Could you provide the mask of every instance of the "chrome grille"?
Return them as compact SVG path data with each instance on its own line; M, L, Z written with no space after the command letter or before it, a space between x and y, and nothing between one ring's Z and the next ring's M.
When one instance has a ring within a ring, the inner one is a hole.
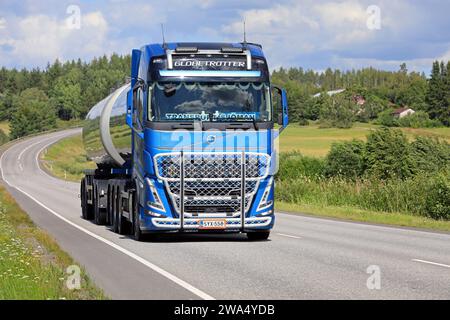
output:
M241 173L242 153L183 153L184 161L184 210L186 215L205 214L224 214L236 216L240 214L241 208ZM158 177L163 180L176 211L180 212L181 153L165 153L154 156L155 170ZM245 153L246 174L245 185L245 213L249 210L254 196L259 185L259 181L268 175L270 164L270 158L267 154L253 153Z
M185 179L241 179L241 167L242 157L241 153L184 153L185 173ZM164 154L159 154L155 156L156 171L159 178L163 179L174 180L180 179L180 173L181 153L166 153ZM245 153L246 178L251 180L260 179L267 175L270 167L270 158L267 154L251 153Z

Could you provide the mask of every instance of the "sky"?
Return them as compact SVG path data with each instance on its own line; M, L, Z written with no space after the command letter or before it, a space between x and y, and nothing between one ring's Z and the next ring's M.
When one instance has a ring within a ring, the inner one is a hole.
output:
M243 40L243 20L246 24L247 41L262 44L271 70L281 67L299 67L321 71L328 68L345 70L372 66L379 69L398 70L401 63L406 62L408 70L429 73L433 60L450 60L450 0L341 0L283 0L279 1L269 0L102 0L98 1L32 0L0 0L0 66L23 68L43 67L57 58L63 61L80 58L87 62L94 57L112 53L127 54L147 43L161 42L161 24L164 24L166 41L170 42L195 41L207 42L226 41L239 42Z

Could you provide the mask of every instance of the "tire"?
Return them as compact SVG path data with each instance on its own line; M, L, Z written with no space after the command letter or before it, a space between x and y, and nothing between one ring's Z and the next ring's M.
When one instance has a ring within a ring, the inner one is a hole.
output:
M136 193L132 193L132 203L133 207L132 211L133 217L132 230L134 238L137 241L142 241L144 240L144 236L140 228L139 217L139 206L136 199L137 199Z
M87 196L86 183L85 178L83 178L80 185L80 192L81 204L82 214L82 218L86 220L90 220L93 218L93 214L94 214L92 206L87 203Z
M100 225L104 225L106 222L106 212L100 208L99 207L99 196L97 190L97 188L95 188L94 197L94 220L95 224Z
M114 231L115 232L121 235L124 235L129 233L129 223L124 219L122 215L121 200L121 191L119 185L116 189L115 202L115 213L113 229Z
M261 241L269 239L270 231L258 231L256 232L248 232L247 235L248 240L253 241Z
M121 197L120 190L118 196L119 201L118 212L119 212L118 217L118 233L121 235L127 235L131 233L131 223L124 218L123 215L122 199Z
M113 222L112 227L113 232L118 233L119 229L118 212L118 203L117 194L118 192L116 187L113 187L113 191L112 202L113 200L112 207L112 218Z
M112 224L111 217L111 203L112 205L111 198L111 190L109 185L108 184L107 199L106 216L106 225L110 225Z
M80 185L80 191L81 209L82 213L81 215L83 219L87 220L87 202L85 188L85 178L82 178Z

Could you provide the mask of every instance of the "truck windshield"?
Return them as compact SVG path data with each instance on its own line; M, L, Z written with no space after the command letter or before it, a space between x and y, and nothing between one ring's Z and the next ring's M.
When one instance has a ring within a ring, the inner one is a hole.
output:
M272 117L271 113L270 92L269 86L263 83L197 83L180 82L176 83L155 83L150 86L152 97L149 101L148 116L148 120L153 121L214 121L218 122L233 121L255 121L259 122L270 121Z

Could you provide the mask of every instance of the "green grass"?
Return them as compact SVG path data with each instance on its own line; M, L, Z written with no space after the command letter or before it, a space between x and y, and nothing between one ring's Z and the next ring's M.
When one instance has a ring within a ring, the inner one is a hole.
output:
M320 129L317 124L312 124L308 126L301 126L294 124L289 125L283 132L280 137L280 152L299 151L304 155L316 157L323 157L329 152L332 142L345 141L356 139L365 140L370 131L379 128L379 126L365 123L355 123L353 127L349 129L342 129L334 128ZM450 142L450 128L422 128L418 129L408 128L401 128L406 134L409 139L413 139L416 135L423 135L441 138Z
M3 187L0 187L0 300L9 299L36 299L40 300L51 299L105 299L104 294L94 285L81 267L81 289L71 290L67 288L66 283L68 275L66 271L67 267L76 264L68 254L61 250L53 238L43 231L35 226L26 214L19 207Z
M399 226L428 229L439 231L450 231L450 221L446 221L434 220L429 218L393 212L387 213L360 209L352 207L338 206L328 206L301 204L289 203L281 201L276 201L276 207L277 211L297 213L301 212L313 216L327 217L353 221L363 222L395 226Z
M9 135L10 131L10 126L9 121L1 121L0 124L0 130L2 130L5 134Z
M77 119L65 120L57 119L56 122L56 128L59 129L65 129L75 127L79 127L83 125L84 121L85 120Z
M94 163L87 160L81 135L69 137L61 140L46 149L41 156L41 163L47 171L53 175L65 180L74 181L80 181L83 175L83 171L86 169L92 169L96 167Z

